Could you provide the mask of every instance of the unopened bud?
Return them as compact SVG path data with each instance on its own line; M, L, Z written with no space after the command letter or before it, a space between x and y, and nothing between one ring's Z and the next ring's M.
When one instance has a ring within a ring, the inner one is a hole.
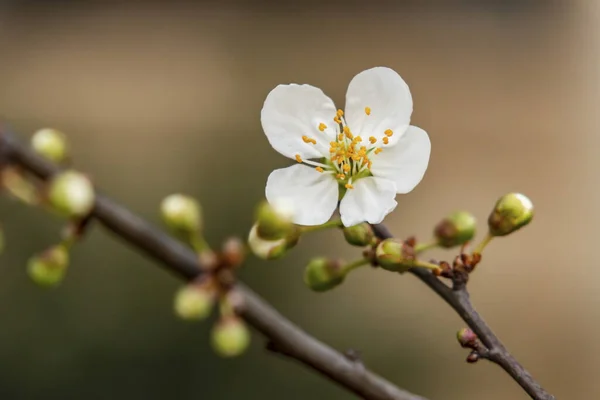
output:
M469 363L475 363L479 360L480 356L476 351L473 351L467 356L466 361Z
M242 354L248 347L250 343L250 333L244 322L240 318L233 316L222 319L215 324L212 331L212 345L214 350L220 355L224 357L234 357Z
M207 318L211 311L215 298L215 293L207 287L193 283L185 286L178 290L174 299L174 309L178 317L184 320L201 320Z
M405 250L405 243L396 239L385 239L376 247L376 259L379 266L387 270L395 272L403 272L412 267L411 260L406 257Z
M296 232L292 232L289 237L285 237L277 240L265 240L258 235L257 223L252 228L249 234L248 243L251 250L257 257L267 260L274 260L282 257L292 248L297 244L299 237Z
M231 237L226 240L223 245L222 250L222 255L225 260L229 266L237 266L241 265L244 260L245 256L245 248L244 244L242 240L236 237Z
M200 205L196 200L188 196L181 194L172 194L163 199L160 207L162 218L165 223L169 228L178 233L188 235L194 233L200 232L202 223L202 214Z
M440 222L435 228L434 233L439 245L446 248L450 248L455 246L459 246L473 239L476 228L476 219L471 213L464 211L459 211L451 214Z
M372 227L367 223L362 223L357 225L349 227L344 227L343 231L345 239L349 244L362 247L367 246L371 244L374 238L374 233Z
M27 267L28 274L35 283L41 286L51 287L55 286L61 282L66 272L69 262L69 254L67 248L61 244L50 248L41 254L33 257L29 261Z
M500 198L497 202L488 220L489 231L492 236L505 236L515 231L528 224L533 219L533 205L529 198L522 194L518 193L510 193Z
M31 145L35 152L48 159L56 163L60 163L66 160L68 156L68 147L67 140L64 134L58 130L46 128L38 131L34 134L31 140Z
M286 201L283 199L278 199L270 203L268 202L264 202L260 204L257 210L256 215L258 234L262 239L269 240L275 240L283 238L289 235L295 228L292 222L293 214L293 207L291 203Z
M457 339L460 345L465 348L472 348L475 344L477 340L477 336L471 329L467 328L463 328L457 332Z
M344 271L340 262L334 260L330 260L326 258L315 258L309 262L304 272L304 281L307 286L314 291L320 292L332 289L342 283L345 277Z
M48 200L51 206L59 213L65 217L70 218L75 218L87 216L93 210L95 199L95 192L91 181L84 175L75 171L66 171L55 176L49 184L48 193Z

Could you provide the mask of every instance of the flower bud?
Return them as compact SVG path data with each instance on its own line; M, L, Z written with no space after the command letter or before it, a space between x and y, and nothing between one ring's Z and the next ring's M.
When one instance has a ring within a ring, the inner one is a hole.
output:
M304 272L304 281L307 286L314 291L320 292L332 289L343 282L345 277L345 273L340 262L323 258L315 258L309 262Z
M48 200L51 206L58 212L65 217L70 218L78 218L86 216L92 211L95 200L95 192L91 182L86 176L75 171L66 171L55 176L49 184L48 193Z
M220 355L224 357L234 357L242 354L248 347L250 343L250 333L244 322L240 318L232 316L222 319L215 324L212 331L212 345L214 350Z
M387 270L395 272L404 272L413 266L410 258L407 258L405 251L405 243L397 239L385 239L376 247L376 259L379 266Z
M34 134L31 140L31 144L34 151L40 155L56 163L60 163L66 160L68 156L68 144L65 135L61 132L54 129L45 128L38 131Z
M455 246L459 246L473 239L476 228L476 219L471 213L464 211L459 211L451 214L448 217L444 219L435 227L434 234L438 242L441 247L450 248Z
M174 310L178 317L184 320L201 320L207 318L211 311L214 302L215 296L214 292L207 287L192 283L180 288L176 294L174 300Z
M298 243L299 236L295 230L291 233L289 237L285 237L277 240L266 240L259 237L258 232L257 223L252 228L249 235L248 242L251 251L258 257L267 260L274 260L282 257L292 248Z
M39 285L49 287L55 286L61 282L66 272L69 262L69 254L67 248L61 244L50 248L41 254L33 257L28 261L27 270L28 274L33 281Z
M246 252L245 245L241 239L236 237L232 237L227 239L224 243L222 247L222 256L229 266L237 266L241 265L245 258Z
M343 230L344 236L347 242L352 245L357 246L363 247L371 244L374 237L374 233L372 227L367 223L362 223L349 227L344 227Z
M519 193L510 193L500 198L497 202L488 220L490 235L495 236L505 236L515 231L528 224L533 219L533 205L529 198Z
M471 329L467 328L463 328L457 332L457 339L460 345L465 348L472 348L475 344L477 340L477 336L476 335Z
M292 222L293 212L293 206L288 202L283 199L278 199L270 203L266 202L261 203L257 209L256 216L258 234L262 239L269 240L275 240L283 238L289 235L295 228Z
M162 202L160 206L161 213L163 220L167 226L175 232L188 235L194 233L200 232L202 223L202 213L200 205L194 198L180 194L173 194L166 197Z

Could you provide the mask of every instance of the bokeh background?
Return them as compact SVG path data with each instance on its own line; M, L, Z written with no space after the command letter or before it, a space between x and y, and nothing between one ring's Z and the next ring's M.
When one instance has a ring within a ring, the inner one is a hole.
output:
M519 233L493 242L470 285L474 303L520 361L559 399L599 399L600 273L597 256L600 217L598 108L600 3L596 1L521 1L299 2L88 2L82 1L0 1L0 116L27 139L36 129L53 126L69 134L77 167L91 174L101 189L157 224L157 205L166 194L182 191L198 197L205 208L208 240L215 245L230 234L246 235L270 170L290 164L270 148L260 128L259 111L268 92L279 83L312 83L342 105L347 84L356 73L379 64L395 68L409 84L414 98L413 123L429 131L433 146L430 166L422 183L411 193L398 198L399 207L386 221L397 236L428 238L435 223L451 210L466 209L478 215L483 235L486 216L497 197L509 191L524 191L537 205L535 222ZM0 220L6 231L8 247L0 259L0 399L350 399L351 395L305 368L267 353L258 334L246 357L222 361L208 347L210 323L182 324L172 314L172 296L179 282L97 226L75 251L69 277L58 290L40 290L28 281L24 269L27 258L57 241L62 221L4 198L0 202ZM359 349L366 365L402 387L433 399L526 399L524 392L497 367L486 362L468 366L453 334L465 324L437 297L412 276L392 276L383 271L359 270L333 292L317 295L302 286L302 267L312 255L357 256L334 231L307 238L286 260L269 263L250 260L241 273L243 280L309 332L337 348ZM435 256L451 259L453 252L436 252Z

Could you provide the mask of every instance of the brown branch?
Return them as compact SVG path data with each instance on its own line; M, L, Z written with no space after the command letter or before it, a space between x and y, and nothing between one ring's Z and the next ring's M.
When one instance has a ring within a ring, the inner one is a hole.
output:
M512 356L504 345L475 309L470 300L469 294L464 284L454 289L448 286L427 270L421 269L412 269L411 272L449 304L475 333L488 350L485 358L502 367L534 400L555 400L554 396L545 391L541 386L523 366ZM391 233L384 225L378 224L373 226L376 235L382 239L393 238Z
M424 398L400 389L384 379L366 369L361 363L347 357L311 336L288 320L250 289L242 284L238 284L238 289L244 297L244 307L241 313L248 323L268 338L270 342L275 344L278 352L290 357L323 374L341 386L366 399L381 400L426 400ZM182 244L117 203L102 195L98 195L92 216L113 233L128 242L139 251L156 260L170 272L185 280L192 280L200 274L198 259L194 253ZM58 167L46 161L18 142L6 132L0 131L0 155L8 158L10 162L18 165L45 181L59 171Z

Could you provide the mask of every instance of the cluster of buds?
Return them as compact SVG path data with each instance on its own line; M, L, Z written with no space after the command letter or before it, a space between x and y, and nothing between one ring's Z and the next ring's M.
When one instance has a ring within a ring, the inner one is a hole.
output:
M255 218L256 222L251 229L248 238L248 244L253 253L258 257L263 259L270 260L281 258L292 248L298 243L301 231L297 226L292 223L293 213L293 209L283 199L272 204L265 202L261 203L257 209Z
M457 339L461 347L473 350L467 355L466 361L469 363L473 363L477 362L481 358L487 358L489 352L487 348L483 345L476 335L471 329L467 328L463 328L457 332Z
M191 197L181 194L174 194L167 197L161 202L160 209L162 219L172 232L185 241L197 252L201 268L198 278L180 288L175 294L173 304L174 312L180 319L188 321L202 321L209 317L217 303L220 317L211 330L211 343L214 350L223 357L232 357L242 354L250 345L250 333L244 322L238 315L239 310L243 309L243 300L235 288L235 273L245 259L245 244L237 238L229 238L224 242L220 252L213 251L203 237L203 226L202 209L198 201Z

